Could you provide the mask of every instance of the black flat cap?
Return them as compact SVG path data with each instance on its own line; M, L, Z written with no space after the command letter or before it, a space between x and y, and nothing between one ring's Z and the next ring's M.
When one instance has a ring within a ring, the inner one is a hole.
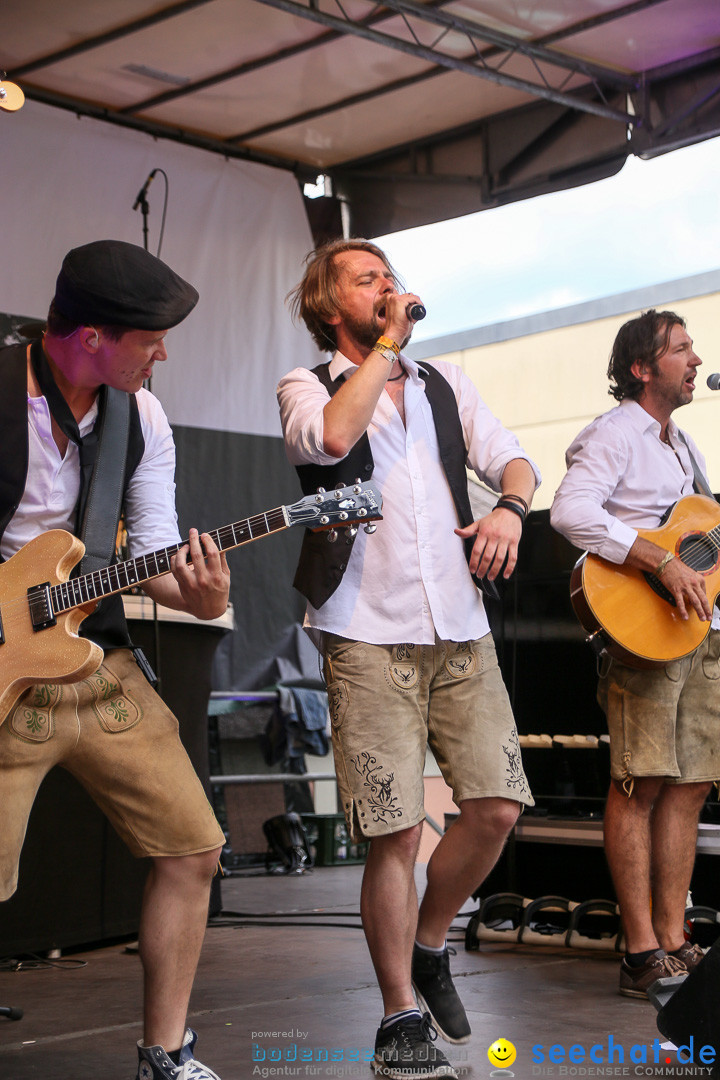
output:
M199 300L197 291L160 260L138 246L118 240L101 240L73 249L66 255L57 279L54 303L57 310L69 320L82 324L116 325L143 330L166 330L180 323L190 312Z

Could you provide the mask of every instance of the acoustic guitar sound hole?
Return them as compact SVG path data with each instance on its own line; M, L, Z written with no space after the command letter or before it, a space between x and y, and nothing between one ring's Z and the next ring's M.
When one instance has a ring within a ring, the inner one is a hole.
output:
M680 558L688 565L700 573L706 573L712 571L717 563L718 555L718 549L704 533L689 534L681 540L679 551Z

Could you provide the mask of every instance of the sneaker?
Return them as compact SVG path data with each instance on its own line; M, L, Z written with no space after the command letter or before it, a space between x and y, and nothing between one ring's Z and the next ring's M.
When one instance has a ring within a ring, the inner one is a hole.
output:
M638 967L631 967L623 957L621 965L619 984L619 993L626 996L646 999L648 987L659 979L675 978L679 980L687 976L687 969L684 963L660 949L651 954L644 964Z
M196 1060L193 1055L197 1035L193 1030L188 1028L185 1034L180 1054L180 1064L176 1065L169 1057L162 1046L145 1047L138 1042L139 1066L138 1064L137 1080L220 1080L217 1074Z
M412 983L421 1011L425 1010L430 1014L433 1024L443 1039L451 1043L458 1044L466 1043L470 1039L471 1030L464 1008L452 980L449 963L449 951L446 946L441 954L433 954L421 949L416 945L413 950L412 963Z
M694 970L701 962L705 956L705 952L699 945L688 942L684 942L680 948L672 953L672 956L680 961L686 968L688 973Z
M430 1016L426 1013L422 1018L414 1017L399 1020L385 1028L378 1029L372 1066L376 1074L394 1080L431 1080L435 1078L451 1078L457 1080L457 1074L442 1052L433 1045L437 1034L430 1021Z

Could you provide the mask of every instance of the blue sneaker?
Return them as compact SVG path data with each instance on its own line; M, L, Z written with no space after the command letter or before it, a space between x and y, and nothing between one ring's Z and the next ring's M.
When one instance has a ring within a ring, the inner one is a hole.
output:
M136 1080L220 1080L217 1074L194 1058L193 1053L197 1037L195 1032L188 1028L185 1034L180 1054L180 1064L176 1065L170 1058L162 1046L147 1047L138 1042L139 1065Z

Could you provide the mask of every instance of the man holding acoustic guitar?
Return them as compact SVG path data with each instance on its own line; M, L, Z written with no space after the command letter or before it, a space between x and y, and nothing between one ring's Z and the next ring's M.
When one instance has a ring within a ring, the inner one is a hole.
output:
M719 517L705 474L704 459L690 437L676 426L671 414L692 400L699 360L683 319L674 313L651 310L623 325L615 339L608 369L610 392L620 404L583 429L567 451L567 470L551 509L551 524L578 547L590 552L577 566L572 588L577 613L601 650L598 699L605 712L610 736L611 780L604 821L605 848L621 912L627 953L621 964L619 991L626 996L646 998L648 987L659 978L683 977L703 960L703 951L683 939L684 912L694 861L699 813L713 782L720 777L720 640L704 578L717 564L718 544L706 524L716 525Z
M4 808L0 857L0 899L15 892L19 858L28 817L39 784L51 767L60 763L83 784L136 856L151 856L140 926L140 954L144 971L144 1041L138 1044L138 1080L170 1080L183 1074L201 1080L218 1080L217 1075L194 1059L195 1033L185 1027L188 1002L206 926L210 885L224 837L177 734L177 722L150 685L131 652L119 594L104 601L83 622L80 639L70 633L94 604L61 616L62 585L56 597L40 583L29 596L22 583L31 549L35 577L25 584L66 577L83 550L69 533L81 536L87 548L83 571L112 560L121 504L125 507L131 553L138 556L170 544L177 553L142 587L158 602L208 620L226 612L229 589L228 564L210 535L191 530L189 544L180 542L174 503L174 447L170 427L157 399L142 386L156 362L167 360L165 333L188 315L198 300L197 292L157 258L133 245L108 239L73 249L63 261L43 340L0 350L0 551L3 561L0 642L6 691L0 698L0 803Z

